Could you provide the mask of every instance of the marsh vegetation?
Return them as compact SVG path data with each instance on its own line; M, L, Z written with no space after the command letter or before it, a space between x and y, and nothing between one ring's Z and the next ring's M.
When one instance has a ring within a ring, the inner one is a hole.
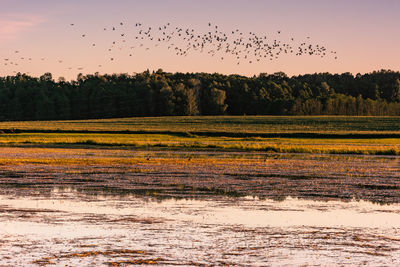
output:
M165 118L140 118L82 121L65 121L0 123L3 132L0 136L0 236L1 242L0 265L99 265L120 266L145 264L197 266L220 265L253 266L261 263L298 265L314 263L364 265L398 265L400 249L400 168L398 119L390 117L248 117L169 117Z

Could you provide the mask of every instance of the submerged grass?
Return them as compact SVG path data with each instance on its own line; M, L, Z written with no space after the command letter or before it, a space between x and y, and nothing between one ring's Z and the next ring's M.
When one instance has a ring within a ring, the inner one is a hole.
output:
M9 147L0 147L0 180L3 190L15 188L25 189L35 195L37 188L50 189L54 187L77 188L90 194L137 195L159 198L193 198L209 196L254 196L282 200L286 196L297 196L322 199L366 199L384 203L398 202L399 196L398 172L399 173L398 157L373 157L342 155L290 154L227 152L195 152L110 149L25 148Z
M30 262L33 264L41 266L54 265L56 261L62 259L79 258L96 257L100 256L113 258L124 257L128 257L129 259L118 261L112 262L108 262L108 266L119 266L127 264L140 264L138 265L157 264L164 259L159 258L139 259L136 257L140 256L144 256L148 254L146 251L139 250L119 249L114 250L100 251L85 251L72 253L68 254L64 254L52 256L40 258Z

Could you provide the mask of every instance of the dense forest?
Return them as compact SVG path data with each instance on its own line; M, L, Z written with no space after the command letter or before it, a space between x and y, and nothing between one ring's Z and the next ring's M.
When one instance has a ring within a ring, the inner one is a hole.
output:
M400 73L386 70L355 76L349 73L338 74L320 73L289 77L281 72L268 75L264 73L254 77L201 73L167 73L160 70L151 73L147 71L133 75L122 74L104 75L79 75L75 81L66 81L62 77L55 81L50 73L46 73L39 78L32 77L22 74L0 78L0 120L52 120L126 117L139 116L164 116L175 115L180 116L203 115L366 115L400 115Z

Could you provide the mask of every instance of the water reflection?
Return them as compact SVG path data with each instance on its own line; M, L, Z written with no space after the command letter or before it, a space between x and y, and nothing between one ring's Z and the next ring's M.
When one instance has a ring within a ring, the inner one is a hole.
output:
M159 199L139 197L134 195L126 195L117 197L110 195L87 195L70 188L54 188L49 198L17 198L11 199L7 196L0 196L0 201L5 212L5 207L26 212L33 211L52 215L57 214L86 214L110 216L127 216L160 218L170 220L183 220L206 224L223 224L242 225L248 227L295 227L299 226L320 227L372 227L385 228L400 227L400 204L382 205L364 201L321 201L305 200L289 197L283 201L263 200L251 197L237 198L214 197L207 200L185 199Z
M50 193L54 185L61 186L71 186L95 194L101 191L116 195L131 194L146 196L150 195L160 198L211 198L216 195L225 196L241 196L250 195L283 201L288 196L314 200L345 200L350 201L354 198L382 203L400 203L399 156L331 155L309 154L292 154L225 152L140 151L130 150L59 149L39 148L32 149L23 148L2 148L0 152L0 157L8 159L0 170L0 194L33 195L41 188L40 194ZM20 164L23 159L27 160L24 164Z
M160 265L223 264L254 266L262 263L296 265L312 263L327 264L362 264L366 259L370 264L385 265L400 265L400 204L382 205L364 201L330 201L326 202L288 198L283 201L263 200L250 197L238 198L216 197L206 200L184 199L170 199L162 200L132 195L117 196L107 195L89 195L71 188L56 188L47 196L13 197L6 195L0 195L0 237L2 248L0 255L0 264L11 265L29 265L38 262L42 263L51 262L62 265L102 265L110 262L119 263L137 260L152 260Z

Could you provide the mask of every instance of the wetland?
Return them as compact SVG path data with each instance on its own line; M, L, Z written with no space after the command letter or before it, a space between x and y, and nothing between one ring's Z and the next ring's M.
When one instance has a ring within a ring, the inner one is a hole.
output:
M306 137L224 136L220 134L196 139L199 147L183 146L197 137L185 133L179 136L168 133L114 133L105 133L73 132L65 128L63 133L34 132L33 128L41 129L32 122L31 132L17 129L0 135L0 266L94 266L160 265L165 266L230 266L347 265L394 266L400 264L400 156L396 153L371 153L367 151L398 147L397 132L366 133L372 137L360 136L363 132L348 132L346 138L323 136L319 139ZM207 142L216 144L243 143L245 138L254 145L320 146L321 150L292 153L240 147L200 146ZM363 153L350 153L349 144L356 146ZM326 153L328 148L341 149L343 153ZM174 143L168 146L153 145L161 142ZM129 145L143 141L146 145ZM393 135L384 137L378 135L383 133ZM355 139L350 134L359 134ZM120 145L108 145L113 142Z

